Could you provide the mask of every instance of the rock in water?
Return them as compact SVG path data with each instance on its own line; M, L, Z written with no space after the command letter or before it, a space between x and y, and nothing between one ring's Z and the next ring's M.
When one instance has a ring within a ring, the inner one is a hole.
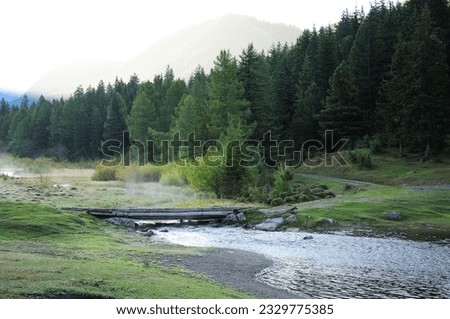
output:
M312 240L313 238L313 236L306 236L302 238L305 240Z
M167 233L169 232L167 228L164 228L160 230L160 232Z
M149 230L146 232L142 234L147 237L151 237L157 234L154 233L156 232L151 231L153 230Z

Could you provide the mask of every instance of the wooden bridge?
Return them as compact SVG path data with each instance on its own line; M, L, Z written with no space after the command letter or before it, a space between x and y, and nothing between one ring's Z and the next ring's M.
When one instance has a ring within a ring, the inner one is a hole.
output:
M65 207L61 210L74 211L85 211L94 216L101 218L109 218L114 217L127 218L141 220L219 220L224 219L227 215L251 209L253 207L215 207L193 208L129 208L125 209L119 208L94 208L72 207Z

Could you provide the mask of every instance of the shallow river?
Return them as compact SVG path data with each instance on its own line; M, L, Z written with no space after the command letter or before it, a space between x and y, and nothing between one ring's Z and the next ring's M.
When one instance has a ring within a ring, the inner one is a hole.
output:
M165 241L190 246L229 248L245 250L260 253L274 260L274 265L258 274L258 279L272 286L285 289L303 296L314 298L450 298L450 246L405 240L344 236L346 235L278 232L266 232L234 228L192 227L182 228L170 227L168 233L158 232L158 237ZM310 234L314 239L306 240L302 239Z

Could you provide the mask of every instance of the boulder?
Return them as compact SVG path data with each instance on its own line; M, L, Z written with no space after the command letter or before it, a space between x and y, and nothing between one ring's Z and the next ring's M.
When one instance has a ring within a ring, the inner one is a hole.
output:
M237 214L232 213L228 214L223 220L223 223L234 223L238 221L238 219L236 215Z
M303 240L312 240L313 238L314 237L310 235L308 236L303 237Z
M246 218L244 213L240 212L236 214L236 217L239 222L243 222L246 221Z
M146 231L148 232L142 233L142 235L147 237L151 237L155 235L156 235L154 231L150 230Z
M266 209L259 209L258 211L264 214L269 217L280 216L286 213L294 211L298 208L294 206L287 205L289 206L284 206Z
M386 215L387 219L391 220L398 221L403 219L403 215L400 212L396 211L389 211L391 212L387 212Z
M255 229L259 230L268 231L276 231L284 222L284 218L280 217L281 218L270 218L266 220L262 223L256 225L255 228Z
M330 218L324 218L316 223L316 227L330 227L336 224L334 220Z
M291 215L286 218L285 217L285 222L290 223L295 223L297 220L297 215L295 214L291 214Z
M167 228L164 228L160 230L160 232L167 233L169 232Z

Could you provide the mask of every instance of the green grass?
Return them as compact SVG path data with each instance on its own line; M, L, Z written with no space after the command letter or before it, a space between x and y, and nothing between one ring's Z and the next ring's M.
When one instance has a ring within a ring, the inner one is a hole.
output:
M338 196L333 199L327 199L314 202L296 204L299 208L298 221L294 226L310 229L318 229L317 225L323 218L331 218L338 222L334 229L345 228L355 229L361 226L386 234L400 233L410 238L430 239L435 238L450 238L450 190L439 190L415 191L406 189L404 185L434 185L450 183L450 165L444 161L431 163L417 163L411 158L399 159L389 155L376 155L372 158L374 169L361 169L357 165L343 166L322 166L314 168L300 167L298 172L378 183L379 185L350 186L343 183L314 179L301 176L295 176L297 182L326 185ZM405 217L399 221L391 221L386 217L388 211L398 211Z
M250 297L229 287L218 285L207 279L178 266L173 260L182 254L199 253L199 249L182 247L173 245L153 243L146 238L133 233L129 233L83 213L73 214L37 204L18 204L0 201L0 298L58 298L62 297L109 298L242 298ZM172 261L166 260L166 256L172 256Z
M366 186L362 187L354 187L347 190L341 190L337 198L296 205L299 207L298 220L295 226L302 228L316 229L317 222L325 218L331 218L338 223L336 228L356 228L360 226L369 227L379 232L386 233L400 233L410 238L420 237L424 239L435 237L440 238L450 238L450 190L410 191L399 187L379 186ZM388 211L399 211L404 218L399 221L388 220L387 215Z
M316 174L351 179L362 180L387 185L430 185L446 183L450 183L450 168L449 159L444 158L442 163L430 162L418 163L414 157L399 159L392 155L372 155L372 160L374 167L371 169L362 169L348 160L349 166L340 166L336 163L332 166L326 166L324 165L312 168L305 166L301 166L298 170L299 172Z

